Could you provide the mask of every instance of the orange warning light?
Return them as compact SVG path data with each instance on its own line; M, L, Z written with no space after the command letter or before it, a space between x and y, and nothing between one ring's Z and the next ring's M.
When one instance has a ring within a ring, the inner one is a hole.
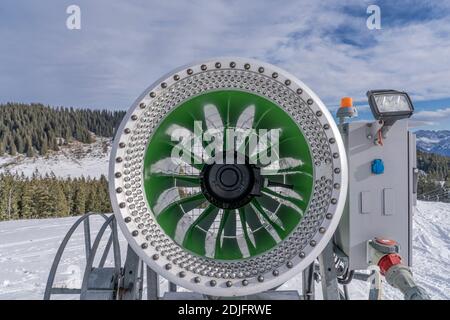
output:
M353 101L351 97L343 97L341 100L341 108L349 108L353 107Z

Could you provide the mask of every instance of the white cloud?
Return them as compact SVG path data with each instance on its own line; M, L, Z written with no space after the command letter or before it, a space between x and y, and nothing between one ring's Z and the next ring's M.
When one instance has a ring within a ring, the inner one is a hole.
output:
M82 13L82 31L68 31L65 27L65 4L39 4L39 11L27 10L23 21L14 22L12 27L4 28L5 22L1 23L0 36L7 49L0 51L0 94L3 100L40 101L56 104L105 107L112 106L125 108L153 81L177 66L207 57L235 55L271 61L291 72L310 86L327 104L336 105L342 96L351 96L358 100L364 100L367 89L396 88L413 93L413 99L435 99L450 96L450 66L448 59L450 48L450 18L389 27L383 25L383 30L368 30L365 23L367 15L364 7L356 0L334 3L293 0L287 1L136 1L132 2L90 1L79 0ZM373 39L374 45L354 46L338 40L337 28L344 27L354 31L348 36L357 41ZM351 15L342 10L342 5L353 5L361 10L361 17ZM39 24L32 23L39 18Z
M437 109L430 111L426 111L428 110L417 112L417 113L413 115L413 119L417 121L420 121L429 123L433 123L433 124L438 122L441 123L449 120L450 116L450 108L440 108L442 109Z

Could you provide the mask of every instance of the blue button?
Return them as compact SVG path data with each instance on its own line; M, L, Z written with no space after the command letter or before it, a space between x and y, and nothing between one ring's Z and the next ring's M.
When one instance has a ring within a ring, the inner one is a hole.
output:
M384 164L382 159L374 159L372 162L371 166L371 170L373 174L383 174L384 172Z

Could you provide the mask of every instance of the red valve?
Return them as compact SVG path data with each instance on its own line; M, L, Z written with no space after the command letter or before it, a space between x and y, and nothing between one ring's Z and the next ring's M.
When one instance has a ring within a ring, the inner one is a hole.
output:
M397 242L393 240L388 239L378 238L376 236L375 241L378 243L384 245L394 246L397 245Z
M388 254L384 256L379 260L378 265L380 269L381 274L384 275L392 266L396 265L401 264L401 256L397 254L391 253L393 254Z

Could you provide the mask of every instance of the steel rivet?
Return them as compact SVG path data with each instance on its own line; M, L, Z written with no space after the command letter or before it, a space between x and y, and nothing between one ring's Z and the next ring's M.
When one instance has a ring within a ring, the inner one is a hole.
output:
M230 62L230 66L231 68L235 68L236 67L236 63L234 62Z
M193 74L193 70L191 69L187 69L187 73L188 75L192 75Z
M119 178L123 175L119 172L116 172L115 175L116 178Z
M141 246L142 249L147 249L148 248L148 244L146 243L142 243Z
M304 258L306 256L304 252L300 252L299 255L300 258Z
M329 143L333 144L337 141L333 138L330 138L329 141Z
M335 168L334 171L334 173L339 174L341 172L340 168Z
M334 204L338 203L337 202L337 199L333 198L332 200L331 198L331 203Z
M337 159L338 157L339 159L339 154L337 153L333 153L333 158Z
M232 282L231 281L227 281L226 284L227 287L231 287L232 286Z
M125 148L126 144L124 142L120 142L119 145L120 148Z
M304 91L300 88L298 88L296 92L298 93L296 94L302 94L303 92Z
M140 103L139 106L142 110L143 109L147 106L143 103Z
M339 189L340 188L340 184L339 183L335 183L334 186L335 189Z
M120 187L118 187L117 189L116 187L116 192L119 193L120 193L124 190Z
M166 88L167 87L167 83L163 82L162 81L161 86L162 88Z
M293 267L293 263L290 261L289 260L286 264L286 265L288 268L292 268Z
M321 117L323 115L322 111L317 111L316 114L317 117Z
M153 260L158 260L159 259L159 255L158 254L154 254L152 257Z
M205 71L206 69L207 71L207 67L204 63L202 66L201 64L201 70Z
M127 217L123 220L127 223L131 222L131 217Z
M287 79L286 81L285 79L285 85L288 86L291 84L291 81Z
M326 217L329 221L331 219L333 215L331 213L327 213L326 216Z
M168 263L168 264L165 265L165 269L168 270L170 270L172 267L172 265Z
M134 121L138 119L137 115L133 115L132 114L131 119Z
M259 67L258 70L259 73L263 73L264 72L264 68L263 67Z
M272 75L273 78L277 78L278 77L278 73L274 72Z
M326 124L322 127L326 130L328 130L330 127L330 125L328 124Z
M215 65L216 68L221 68L221 63L220 62L216 62Z
M308 99L307 102L308 105L312 105L313 104L313 100L312 99Z
M272 274L275 276L278 276L279 275L279 271L277 270L273 270Z
M310 243L310 244L312 247L316 246L316 241L315 240L311 240Z
M198 277L196 277L193 279L195 283L200 283L201 279Z
M323 234L324 232L325 234L326 229L324 227L320 227L322 228L319 228L319 232Z
M244 67L246 70L250 69L250 64L246 63L244 66Z
M134 236L135 237L139 234L137 230L133 230L135 231L132 231L132 236Z
M242 281L242 285L245 286L247 286L249 284L248 280L243 279L245 280Z
M154 92L150 92L149 96L150 94L150 97L154 98L156 95L156 93Z
M180 76L176 74L176 75L173 76L173 78L176 82L177 81L180 79Z
M125 208L126 205L125 202L121 202L119 205L120 208Z
M182 272L179 272L179 276L180 278L184 278L186 274L184 271L180 271Z
M120 157L117 157L116 160L117 163L119 163L123 161L124 160Z
M210 282L210 286L214 287L214 285L215 287L217 282L215 280L211 280Z
M259 282L263 282L264 281L264 277L261 275L259 276L257 277L259 278L257 278Z

